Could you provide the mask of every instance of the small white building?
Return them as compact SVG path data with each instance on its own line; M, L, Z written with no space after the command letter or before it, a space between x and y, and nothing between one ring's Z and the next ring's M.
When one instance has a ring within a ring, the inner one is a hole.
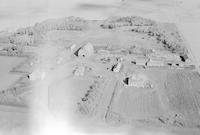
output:
M151 59L147 62L147 66L154 67L160 67L165 66L165 64L164 60L158 59Z
M142 66L146 66L146 64L148 60L147 58L143 57L136 57L136 59L135 57L133 61L132 59L132 63L136 64L134 65Z
M123 81L126 87L127 86L139 88L152 88L153 87L149 80L147 80L147 78L145 76L141 75L133 74L133 75L124 79Z
M78 56L81 57L89 57L94 54L94 48L92 44L91 43L87 43L87 44L78 50Z
M140 87L143 88L145 87L144 83L145 85L145 80L137 75L131 75L133 76L129 77L128 82L128 86L132 86L140 88Z
M122 63L119 62L113 66L111 70L112 71L117 73L118 71L119 73L122 67Z
M153 54L152 52L149 56L151 58L156 58L160 59L158 58L165 60L173 60L180 61L181 60L179 55L175 54L172 53L168 51L158 50L153 50Z
M97 53L104 55L105 54L106 55L110 54L110 51L108 50L101 49L97 51L99 52Z
M173 61L167 61L166 64L167 65L174 68L182 69L186 67L186 64L181 62Z

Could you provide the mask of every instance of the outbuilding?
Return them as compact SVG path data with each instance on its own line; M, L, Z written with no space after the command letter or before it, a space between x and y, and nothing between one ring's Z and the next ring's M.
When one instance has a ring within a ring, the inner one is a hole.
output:
M180 58L182 62L187 62L185 61L189 58L188 55L184 54L179 56L181 57Z
M123 81L124 85L126 86L140 88L152 88L153 87L149 80L147 80L147 78L141 75L133 74L132 76L126 77Z
M118 62L118 63L112 66L111 71L112 71L117 73L118 71L119 73L122 67L122 63Z
M147 66L158 67L166 66L165 65L164 60L158 59L152 59L152 58L147 62Z
M139 66L146 66L148 59L144 57L135 57L137 58L133 58L135 59L130 62L132 63Z
M89 57L94 54L94 48L92 44L91 43L87 43L85 46L81 47L78 51L78 56L81 57L87 57L85 58Z

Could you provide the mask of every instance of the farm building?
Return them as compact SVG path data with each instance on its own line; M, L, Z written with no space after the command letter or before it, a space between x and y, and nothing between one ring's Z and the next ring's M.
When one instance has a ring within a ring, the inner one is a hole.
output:
M122 67L122 63L118 62L117 64L113 65L113 68L112 66L111 71L116 72L120 72L120 71Z
M118 62L122 62L123 60L123 58L121 57L116 57L116 59Z
M81 57L91 57L89 56L93 55L94 51L94 48L92 44L91 43L87 43L85 46L81 47L78 51L78 56Z
M150 58L151 59L147 62L147 66L151 66L160 67L165 66L165 65L164 61L160 59Z
M123 81L123 82L125 85L126 86L134 87L141 88L152 88L152 84L149 82L145 76L133 74L132 76L128 77L126 77Z
M178 69L191 68L192 70L192 67L189 63L189 65L182 62L172 61L168 61L166 64L171 67L178 68Z
M172 52L165 51L153 50L153 53L149 54L149 58L153 58L167 60L173 60L180 61L181 60L179 56L180 55L174 54L170 53Z
M110 51L102 49L99 49L98 52L100 54L110 54Z
M189 55L183 54L185 55L180 55L180 58L182 62L186 62L186 59L187 61L189 57L187 56Z
M140 66L146 66L146 65L148 61L149 60L145 57L137 57L135 58L133 59L135 60L130 61L134 64Z

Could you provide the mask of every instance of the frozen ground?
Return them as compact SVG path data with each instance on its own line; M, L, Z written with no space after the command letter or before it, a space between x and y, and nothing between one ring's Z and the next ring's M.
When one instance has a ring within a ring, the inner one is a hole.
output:
M9 87L13 84L19 79L21 75L19 74L13 74L9 72L13 69L11 68L13 68L24 61L25 61L25 58L12 57L4 56L0 56L0 60L1 64L0 69L0 77L1 75L0 82L1 82L0 85L1 91Z
M115 25L115 20L108 22L111 20L103 21L89 21L86 23L79 20L84 29L80 31L79 27L70 27L69 30L55 30L54 23L41 23L37 26L41 32L44 32L44 42L38 45L37 58L40 64L34 70L46 75L42 77L38 75L36 79L35 92L33 100L34 108L41 110L49 110L51 115L57 118L69 119L69 115L73 124L86 131L99 132L102 128L110 132L117 127L120 132L130 134L136 129L136 134L156 132L156 133L177 134L181 134L183 128L185 134L189 133L198 134L199 130L199 105L198 92L200 78L195 68L192 68L195 61L190 56L190 51L186 53L189 57L188 62L181 62L178 56L185 52L181 48L187 47L184 39L181 45L175 49L168 49L165 43L169 41L157 42L163 39L156 38L141 28L151 27L153 22L146 20L140 23L146 25L137 27L131 26L126 21L126 17L124 22ZM145 77L151 85L146 85L141 84L134 86L126 86L123 82L126 77L137 74ZM177 31L172 23L167 25L159 25L161 30L164 29L175 34ZM87 57L88 53L84 54L84 46L89 42L94 46L91 56ZM158 65L149 66L141 61L155 56ZM114 70L116 62L122 63L123 66L118 70ZM46 120L40 117L39 122ZM167 61L169 55L169 63L161 63ZM83 50L81 54L76 51ZM106 126L112 128L107 130ZM178 64L174 67L170 65ZM128 129L128 133L123 130Z
M35 133L37 134L38 127L43 128L41 134L56 134L64 130L66 125L61 122L71 121L70 125L75 125L80 131L84 130L87 133L102 133L102 129L107 133L113 133L113 131L124 134L158 134L177 135L199 134L199 123L200 119L199 110L200 106L199 95L199 84L200 78L197 72L200 64L199 45L200 41L198 37L200 16L200 5L197 0L187 1L180 1L132 0L116 1L112 0L104 1L99 0L94 2L90 0L83 1L77 0L71 2L67 4L63 1L55 1L51 0L48 4L48 9L44 8L46 3L40 2L42 10L35 12L36 5L32 4L33 8L30 12L26 12L25 16L33 15L34 17L28 20L24 21L24 14L18 14L23 11L26 4L20 6L21 10L10 10L9 13L16 12L18 20L11 21L13 17L5 17L1 22L2 26L7 27L11 26L16 29L16 27L33 25L37 19L37 22L46 18L56 18L68 16L79 16L91 20L95 19L99 20L106 19L113 16L120 16L135 15L152 19L158 22L168 22L173 23L168 28L176 26L181 35L185 39L183 43L189 51L189 59L191 63L176 61L174 56L168 65L162 66L163 57L157 67L149 67L140 60L144 57L150 57L147 51L158 50L166 50L162 47L167 43L162 38L157 41L151 33L149 35L144 32L145 27L124 27L114 28L110 27L103 29L100 27L103 21L91 21L81 22L80 26L76 21L69 22L77 27L69 26L68 30L62 30L62 19L45 21L36 26L36 30L40 31L39 35L35 34L35 31L28 30L28 38L23 38L23 31L10 38L13 38L12 44L16 44L25 43L29 54L35 53L35 57L31 59L19 66L16 66L25 59L24 58L3 56L0 57L0 61L4 65L0 67L1 79L0 88L6 89L9 85L15 88L18 84L20 89L13 89L18 94L10 96L9 90L4 97L4 92L1 93L1 104L13 107L13 99L17 99L17 107L13 112L8 108L9 113L5 113L6 108L0 107L3 112L0 116L6 119L0 124L4 125L3 130L13 128L10 133L14 133L15 129L19 133L23 131L29 121L37 125ZM124 84L125 78L136 74L142 74L150 83L152 87L140 87L128 86ZM94 46L94 54L88 58L78 57L73 53L89 42ZM28 109L31 106L33 110L32 119L27 119L29 114L22 112L18 113L18 106L23 103L28 104ZM24 73L19 75L7 74L14 67L19 72ZM117 62L123 64L119 71L114 69ZM33 45L31 39L33 35L37 37ZM9 7L8 10L14 8L14 1ZM1 7L2 12L1 17L7 11ZM53 132L48 132L49 127L57 131ZM72 45L76 44L75 48L69 50ZM165 54L167 52L162 52L159 57ZM2 42L8 42L3 37ZM13 24L7 24L8 20ZM53 24L57 22L61 22L56 25ZM127 26L127 22L121 22L123 23ZM22 78L17 81L20 75ZM47 127L41 125L45 123ZM55 30L58 25L59 29ZM191 68L194 64L195 68Z

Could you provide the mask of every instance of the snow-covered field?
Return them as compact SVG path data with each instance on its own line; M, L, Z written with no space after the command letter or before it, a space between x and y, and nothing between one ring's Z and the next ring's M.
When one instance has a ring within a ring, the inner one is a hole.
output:
M95 21L90 23L94 23L89 31L48 31L44 36L44 41L36 48L34 52L38 61L35 71L29 78L35 86L33 90L34 96L28 100L32 101L33 116L30 120L37 126L41 126L42 134L57 134L63 132L67 132L62 122L66 122L65 116L69 113L70 120L75 116L75 125L80 125L87 132L98 133L102 133L102 129L111 132L144 135L157 134L171 135L184 134L199 134L199 110L200 106L199 95L199 75L191 69L184 69L183 73L178 71L183 69L165 68L145 69L146 65L142 66L136 66L132 64L136 61L129 62L122 62L123 66L120 72L113 73L111 70L116 61L131 60L132 56L128 59L124 54L122 47L136 45L134 46L152 50L162 48L161 44L143 33L127 32L122 31L128 29L107 30L99 28L101 21L97 23ZM4 5L0 5L0 30L4 29L11 30L21 27L33 25L35 22L39 22L49 18L57 18L69 16L76 16L91 20L100 20L115 16L139 16L151 19L160 22L169 22L175 24L184 38L190 53L194 56L195 60L193 64L198 67L200 64L200 40L199 36L200 26L200 2L196 0L185 1L181 0L98 0L85 0L61 1L51 0L47 1L31 0L25 2L25 0L18 0L14 2L3 0ZM4 56L0 56L0 92L13 84L21 76L8 73L12 68L18 65L26 59L24 58ZM140 72L147 76L153 84L151 89L127 87L124 86L122 79L125 75L135 73L135 71ZM21 114L0 112L0 117L5 117L0 124L5 126L5 129L19 125L24 128L23 121L27 122L30 116ZM106 55L106 52L98 53L88 59L77 57L72 53L88 42L94 44L97 50L103 46L113 54ZM4 119L12 115L13 123ZM73 51L69 49L72 44L77 44ZM137 129L125 127L134 125ZM19 127L20 133L24 130ZM122 60L118 58L122 56ZM0 107L4 111L4 107ZM116 125L120 127L116 129ZM149 129L152 125L153 129ZM45 123L45 126L41 125Z
M19 74L14 74L9 72L16 66L22 62L25 61L25 58L14 57L4 56L0 56L0 64L1 62L0 71L0 86L1 90L0 91L4 90L11 86L13 84L19 79L21 75Z

